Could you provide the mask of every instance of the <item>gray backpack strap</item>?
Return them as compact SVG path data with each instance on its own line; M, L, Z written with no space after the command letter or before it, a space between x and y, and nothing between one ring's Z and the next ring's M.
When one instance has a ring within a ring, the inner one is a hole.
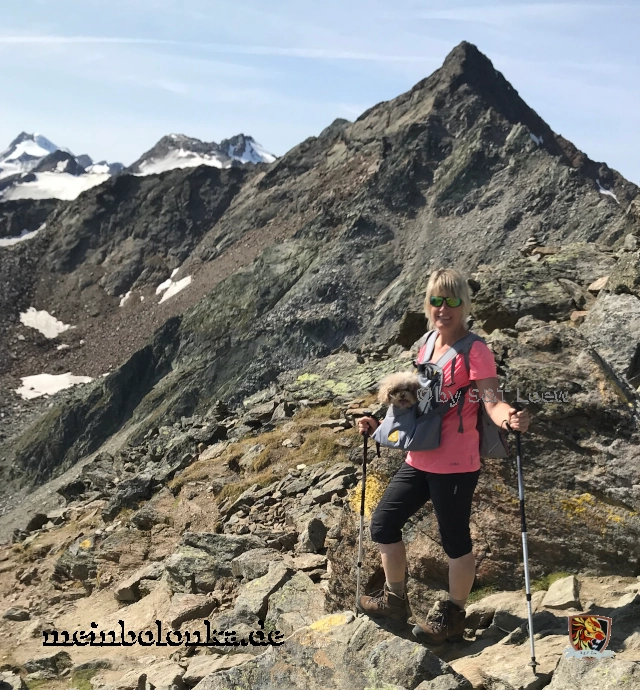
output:
M464 336L448 349L445 353L435 364L442 369L444 369L445 365L456 357L460 353L467 353L468 357L468 352L474 339L478 337L473 333L469 333Z
M437 338L437 330L433 330L425 334L425 339L424 343L425 347L425 354L423 358L420 363L425 362L429 362L433 354L435 347L435 342Z

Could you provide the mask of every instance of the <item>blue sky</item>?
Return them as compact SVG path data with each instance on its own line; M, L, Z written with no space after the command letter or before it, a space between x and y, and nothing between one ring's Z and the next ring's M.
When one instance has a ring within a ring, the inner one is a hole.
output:
M4 0L0 40L2 111L0 122L0 150L22 130L37 131L76 153L130 163L166 133L177 132L214 142L241 132L252 135L267 149L279 156L307 137L318 133L338 116L353 120L366 108L399 95L439 67L448 52L463 39L476 44L550 126L598 161L604 161L633 181L640 184L640 2L506 2L406 0L325 0L321 2L278 0Z

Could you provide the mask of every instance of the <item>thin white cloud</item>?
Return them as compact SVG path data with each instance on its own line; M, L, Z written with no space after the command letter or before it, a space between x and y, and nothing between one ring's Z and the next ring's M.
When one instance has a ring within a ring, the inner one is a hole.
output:
M502 26L515 23L536 21L555 22L573 19L580 19L592 12L610 12L615 9L614 5L601 5L582 3L527 3L521 4L514 3L510 4L493 4L458 7L444 10L438 10L419 12L418 16L424 19L441 20L464 23L484 24L496 26Z
M192 47L201 48L220 53L242 55L257 55L314 59L380 61L405 62L422 62L434 60L433 56L409 55L391 55L382 53L319 49L309 48L285 48L273 46L221 44L217 43L121 37L80 36L37 35L26 35L22 36L0 36L0 44L21 45L119 44L126 45L156 45Z

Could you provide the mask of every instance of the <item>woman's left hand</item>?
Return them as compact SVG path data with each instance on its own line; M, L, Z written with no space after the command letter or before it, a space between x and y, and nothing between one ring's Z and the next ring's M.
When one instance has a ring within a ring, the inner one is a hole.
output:
M510 408L509 411L508 423L512 430L515 431L526 432L529 426L530 418L528 411L525 409L519 411L514 408Z

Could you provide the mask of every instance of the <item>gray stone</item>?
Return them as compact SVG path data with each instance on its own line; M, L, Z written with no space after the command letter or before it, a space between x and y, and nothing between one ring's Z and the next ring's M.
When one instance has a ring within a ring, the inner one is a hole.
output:
M299 493L306 493L313 484L312 478L308 477L302 477L294 480L286 486L287 495L295 495Z
M265 618L269 599L272 594L282 587L291 576L293 571L281 562L273 562L265 575L249 582L241 587L234 606L234 614L239 621L252 623Z
M619 376L627 377L633 374L633 369L636 364L636 354L637 344L640 340L640 300L636 296L629 294L609 294L601 293L596 301L579 330Z
M602 690L637 690L640 686L640 663L636 661L630 661L607 658L594 660L575 659L562 657L555 670L551 683L547 686L548 690L584 690L591 688Z
M636 251L638 248L638 237L632 234L633 233L628 233L625 237L623 247L625 251Z
M11 607L5 611L2 617L5 619L13 621L24 621L30 619L30 615L29 611L23 608L19 607Z
M167 615L167 620L170 626L175 629L180 629L181 623L200 618L205 618L216 608L220 605L219 599L214 596L198 594L174 594Z
M211 556L215 563L214 569L216 577L227 576L233 576L231 561L242 553L252 549L266 547L265 542L261 539L252 535L234 535L210 533L203 533L185 532L182 541L186 546L198 549Z
M325 612L325 592L313 582L306 573L298 572L285 584L269 597L266 619L267 624L287 635L299 628L311 624L315 620L324 616Z
M167 522L167 516L163 515L150 505L145 505L131 517L131 521L138 529L148 531L155 525Z
M186 672L182 680L189 686L195 685L208 675L219 671L236 667L254 658L254 654L242 653L233 653L235 654L204 656L196 657L190 661Z
M211 674L203 679L196 687L200 690L221 690L229 688L236 690L272 690L276 686L283 689L304 688L311 690L364 690L368 688L414 688L425 680L431 680L444 674L453 674L451 667L426 648L413 641L396 636L366 617L355 618L352 612L330 614L317 621L310 627L304 627L284 642L280 637L275 639L281 643L236 668Z
M23 666L24 670L29 674L39 674L37 678L46 679L52 679L58 677L64 670L73 666L70 655L65 651L60 651L55 654L39 657L25 662Z
M70 579L83 581L95 577L97 570L97 565L94 553L94 541L93 537L79 537L74 543L65 550L56 563L54 569L54 576L60 579Z
M139 502L151 498L152 488L154 480L152 476L147 474L142 474L132 478L122 481L117 485L116 492L107 505L103 510L101 514L104 521L109 522L124 508L135 508Z
M9 671L4 672L0 671L0 690L28 690L28 686L19 675Z
M296 550L301 553L306 552L314 553L324 548L324 544L327 532L327 528L321 520L317 518L312 518L305 526L298 538L298 542L296 545Z
M523 619L505 610L497 610L495 613L491 626L508 633L513 631L523 624Z
M468 680L458 674L446 674L429 681L422 681L414 690L472 690L472 685Z
M274 561L280 561L284 558L280 552L270 548L260 548L258 549L252 549L232 559L231 564L232 573L236 577L242 577L248 580L252 580L262 576L268 572L270 563Z
M542 605L547 608L565 609L570 608L581 608L579 597L579 584L577 578L571 574L571 576L563 578L552 583L543 600Z
M186 670L181 666L173 661L167 660L162 660L154 663L144 668L142 672L146 675L147 687L149 686L155 690L181 690L185 687L182 679Z
M73 667L73 672L92 670L107 669L112 669L112 662L107 659L97 659L78 664Z
M248 449L238 461L238 464L243 470L248 471L252 470L253 464L257 457L261 454L265 447L263 444L255 444Z
M138 570L117 585L114 590L114 596L118 601L125 602L133 602L138 601L141 597L141 593L139 587L141 580L145 579L156 580L160 578L164 571L164 567L162 563L152 563Z
M318 569L326 569L327 567L328 560L327 556L313 553L302 553L296 556L291 559L292 567L296 570L308 571Z
M205 593L213 591L218 577L218 564L216 559L202 550L187 546L182 546L164 561L168 584L174 593Z

